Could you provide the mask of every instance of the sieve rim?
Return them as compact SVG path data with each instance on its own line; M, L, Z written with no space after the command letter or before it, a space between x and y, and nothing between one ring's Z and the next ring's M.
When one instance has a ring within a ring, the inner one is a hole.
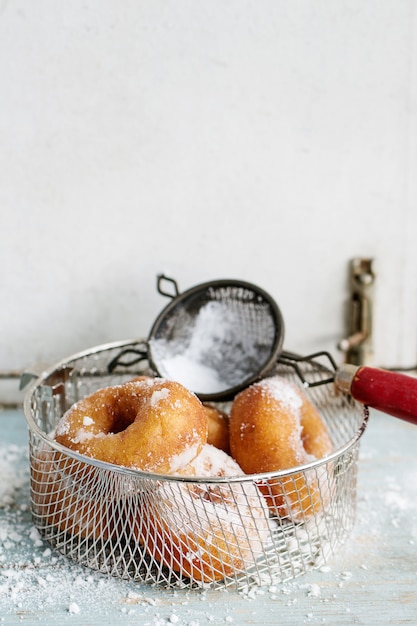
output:
M223 287L241 288L253 292L255 296L259 296L268 304L274 326L274 337L268 356L255 372L247 376L238 383L223 390L210 393L191 390L203 401L225 401L230 400L241 390L264 377L273 367L283 347L285 331L285 325L282 313L275 299L264 289L253 283L238 279L218 279L203 282L171 297L171 301L162 309L154 321L148 336L148 362L156 374L161 376L161 369L152 347L152 343L156 338L159 328L165 323L173 311L200 293L204 294L210 287L215 289Z

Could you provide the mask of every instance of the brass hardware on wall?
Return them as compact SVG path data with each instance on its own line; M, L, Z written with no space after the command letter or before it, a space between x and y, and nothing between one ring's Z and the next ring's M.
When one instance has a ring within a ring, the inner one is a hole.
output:
M373 259L365 258L354 258L350 263L350 288L351 294L349 303L348 318L348 335L345 339L341 340L338 347L345 353L345 362L357 365L371 364L373 357L372 326L373 308L373 290L375 279L375 275L373 269Z

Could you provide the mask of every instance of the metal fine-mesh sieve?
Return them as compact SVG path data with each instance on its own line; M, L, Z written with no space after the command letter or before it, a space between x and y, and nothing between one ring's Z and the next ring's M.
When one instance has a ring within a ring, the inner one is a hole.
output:
M155 321L149 334L147 356L154 371L160 376L178 381L194 392L203 400L227 400L233 398L237 392L268 373L274 365L282 346L284 335L284 324L280 309L268 293L256 285L238 280L216 280L197 285L180 294L176 281L160 274L157 279L158 292L171 298L171 302L164 308ZM120 364L120 356L112 366ZM169 285L174 293L166 290Z

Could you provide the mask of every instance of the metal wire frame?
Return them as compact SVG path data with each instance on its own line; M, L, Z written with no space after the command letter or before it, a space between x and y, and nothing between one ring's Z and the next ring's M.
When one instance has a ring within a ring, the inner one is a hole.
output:
M306 390L310 399L320 412L328 428L335 450L329 457L293 469L252 476L204 479L154 475L111 465L79 455L62 447L49 436L64 413L74 402L101 387L119 383L149 371L146 359L137 363L135 371L109 372L108 364L123 349L143 350L144 342L140 340L100 346L71 357L53 367L33 383L25 398L25 413L28 424L30 444L32 513L35 525L51 546L69 558L92 569L121 578L165 586L231 586L241 589L250 585L289 580L325 563L347 540L355 520L357 462L360 439L366 427L368 412L349 397L339 394L330 383ZM298 363L304 376L322 378L327 374L313 362ZM300 380L292 367L278 362L274 371L294 381ZM265 506L269 495L276 495L277 490L281 494L274 507Z

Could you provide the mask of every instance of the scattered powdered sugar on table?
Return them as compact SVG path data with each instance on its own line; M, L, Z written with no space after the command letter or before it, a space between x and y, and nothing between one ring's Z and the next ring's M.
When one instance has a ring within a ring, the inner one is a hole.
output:
M18 469L16 466L22 455L22 450L15 445L11 445L5 449L0 448L1 453L0 460L0 474L1 478L0 487L0 509L6 508L14 503L18 491L26 484L27 478L27 472L20 467Z

